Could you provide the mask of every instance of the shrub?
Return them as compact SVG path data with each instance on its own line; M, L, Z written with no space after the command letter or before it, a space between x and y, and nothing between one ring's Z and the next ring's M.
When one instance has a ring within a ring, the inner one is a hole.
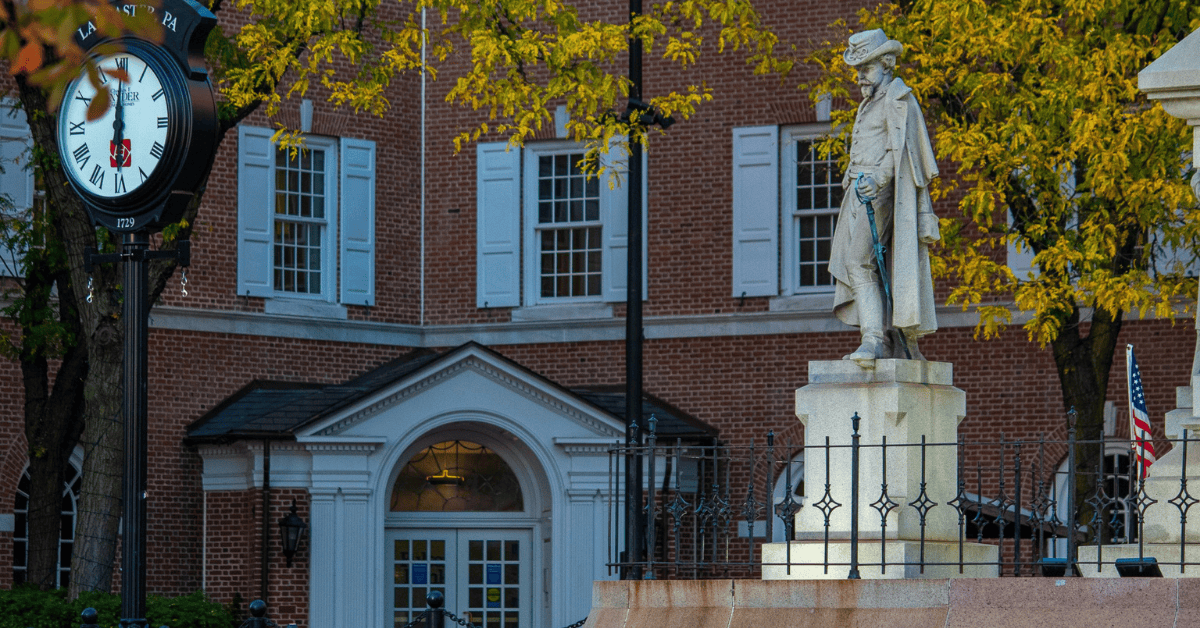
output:
M76 628L81 625L81 612L88 607L97 609L99 625L103 628L115 628L119 625L121 601L118 595L95 592L84 593L74 601L67 600L65 590L43 591L27 584L8 590L0 590L0 607L6 612L0 613L0 628ZM174 598L147 596L147 618L149 627L169 626L173 628L235 628L239 625L226 607L207 599L202 590L191 594Z

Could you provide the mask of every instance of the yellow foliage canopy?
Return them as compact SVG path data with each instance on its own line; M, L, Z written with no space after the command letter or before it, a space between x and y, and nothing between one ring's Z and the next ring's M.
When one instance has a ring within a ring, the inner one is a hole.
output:
M1137 73L1200 24L1200 5L1181 0L915 0L904 11L891 4L861 15L864 28L880 28L906 46L897 71L925 106L939 158L951 163L957 172L935 192L935 199L959 184L961 220L943 220L944 240L934 270L955 280L949 303L978 308L980 336L993 337L1011 320L1014 308L1032 313L1024 328L1042 345L1053 341L1080 307L1101 308L1114 315L1131 312L1173 317L1181 296L1195 295L1195 280L1186 278L1186 267L1194 263L1200 229L1200 211L1186 181L1192 170L1189 128L1146 99L1137 89ZM822 93L847 96L849 71L840 60L841 44L833 42L810 58L825 68L823 79L810 87L815 99ZM1033 253L1033 271L1018 277L1004 262L1008 246ZM838 151L854 114L843 110L834 120L846 126L825 148Z

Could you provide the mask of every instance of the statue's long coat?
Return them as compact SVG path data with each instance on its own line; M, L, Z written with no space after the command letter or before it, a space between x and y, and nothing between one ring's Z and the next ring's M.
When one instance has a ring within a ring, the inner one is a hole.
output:
M933 215L928 185L938 174L937 165L921 110L910 88L898 78L891 81L885 96L890 148L894 158L894 210L891 241L885 243L894 299L893 326L900 328L916 328L917 335L929 334L937 329L933 286L927 245L918 241L918 214L928 214L934 226L937 218ZM847 284L849 260L845 259L851 228L850 206L853 201L853 189L846 188L832 245L830 271L836 280L834 310L839 319L850 325L859 326L859 319L851 287Z

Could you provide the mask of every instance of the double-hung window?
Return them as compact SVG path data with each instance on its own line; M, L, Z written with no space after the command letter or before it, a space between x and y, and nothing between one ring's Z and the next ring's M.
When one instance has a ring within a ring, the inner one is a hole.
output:
M0 209L4 210L5 228L0 229L0 275L11 276L19 275L17 253L7 245L14 231L6 227L9 221L27 219L30 210L39 202L44 202L44 194L36 188L34 172L29 163L32 151L32 140L25 113L11 101L0 100L0 193L4 198L0 205Z
M324 291L323 283L330 277L323 267L323 252L330 249L328 242L330 236L335 230L330 227L327 209L336 211L326 193L334 189L327 157L334 149L326 138L310 141L306 150L296 152L281 150L275 152L275 187L272 256L273 284L277 292L304 295L321 295Z
M600 179L595 176L588 177L579 164L584 154L575 152L550 152L536 155L537 175L536 219L532 220L537 282L537 300L598 298L601 293L603 224L600 217Z
M785 236L782 254L782 281L784 293L795 294L828 291L834 284L828 269L834 230L842 200L842 176L835 157L821 157L816 149L818 138L811 132L804 129L790 129L782 132L781 161L781 181L782 225Z
M611 173L588 176L579 165L586 150L578 143L558 141L530 144L523 148L511 148L505 143L482 143L477 146L477 306L483 308L622 302L626 297L628 198L623 153L614 148L605 159Z
M828 268L834 231L843 196L841 172L834 158L820 156L815 145L830 130L827 124L783 128L772 126L735 128L733 134L733 296L783 296L830 292L834 283Z
M238 208L239 212L238 295L267 297L266 311L338 315L338 308L322 308L322 304L374 305L374 236L375 146L369 141L308 135L301 150L277 149L269 129L244 126L239 127Z

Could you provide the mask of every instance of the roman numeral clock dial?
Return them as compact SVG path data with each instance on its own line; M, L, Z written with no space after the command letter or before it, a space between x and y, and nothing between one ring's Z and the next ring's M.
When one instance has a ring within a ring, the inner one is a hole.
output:
M131 50L97 58L102 89L107 91L111 103L105 114L95 120L87 120L88 107L98 95L98 89L82 76L72 84L60 112L60 146L66 171L80 191L101 199L116 201L136 192L152 178L163 160L173 113L168 105L163 78L153 62Z
M214 94L205 69L188 63L204 40L199 29L173 21L184 7L175 0L163 0L168 3L158 10L164 19L165 40L160 44L131 37L92 41L93 31L77 32L77 40L97 50L102 43L105 53L92 56L98 79L94 82L83 68L65 93L58 112L57 141L62 168L72 189L84 203L93 222L111 230L127 232L156 229L179 220L210 167L215 153L217 124ZM99 99L108 101L108 107L97 119L88 120L88 110ZM211 27L201 16L204 33ZM129 10L139 10L140 5L123 5Z

